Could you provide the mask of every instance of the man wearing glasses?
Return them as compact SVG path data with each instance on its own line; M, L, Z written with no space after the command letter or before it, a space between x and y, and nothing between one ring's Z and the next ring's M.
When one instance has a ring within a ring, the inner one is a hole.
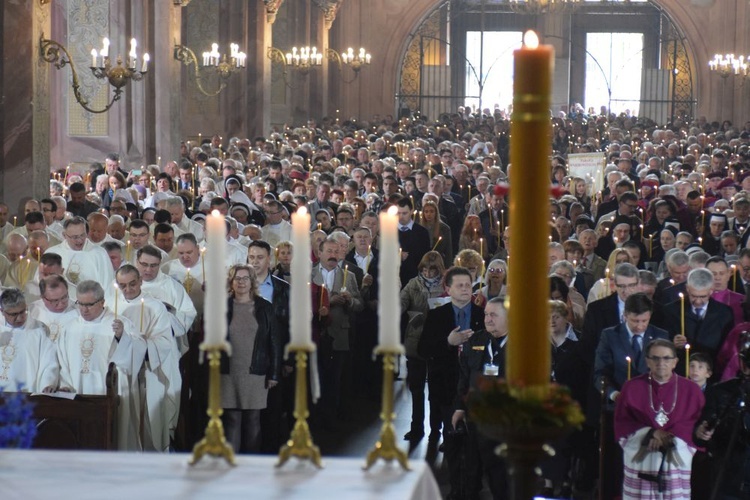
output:
M603 330L597 347L594 368L594 385L598 392L602 387L608 402L601 412L603 435L599 440L605 444L602 459L607 473L600 481L605 493L604 498L613 498L618 495L622 486L623 472L623 454L615 439L613 427L614 407L623 385L630 378L647 373L646 348L653 339L669 340L667 332L650 324L653 308L653 302L641 293L632 293L625 301L623 320L619 325ZM625 283L619 283L618 293Z
M131 387L136 388L133 376L138 374L147 348L145 340L139 335L132 321L110 309L111 305L105 302L104 291L98 283L87 279L78 285L76 305L73 318L63 328L57 341L57 354L60 364L60 391L91 395L106 395L106 379L109 363L117 365L120 402L118 409L118 449L139 450L138 420L130 417L137 392L131 392Z
M51 275L39 280L40 299L31 303L29 307L29 316L32 318L41 322L47 326L49 330L49 337L52 342L56 342L61 332L66 328L67 324L76 317L76 312L69 297L69 289L67 281L61 275Z
M173 333L176 339L181 354L185 353L188 347L185 335L192 326L197 314L196 310L184 285L159 270L162 260L161 251L153 246L147 245L137 251L136 266L142 278L142 290L145 294L162 302L167 306Z
M48 338L48 330L45 325L28 317L28 309L23 293L17 288L5 289L0 298L0 310L3 316L3 323L0 327L0 391L46 392L51 393L55 391L58 385L59 369L54 343Z
M46 253L56 253L62 257L62 265L65 269L65 277L74 284L87 280L92 280L98 282L104 290L111 286L114 276L114 271L107 252L87 239L86 221L81 217L74 217L65 221L63 230L64 242L58 245L50 247Z
M697 384L673 373L678 362L676 346L667 340L657 339L648 343L644 350L648 372L634 377L624 383L615 409L615 439L621 444L624 454L624 469L623 498L661 498L667 491L669 498L691 499L690 483L692 456L695 451L692 435L693 428L700 416L704 401L703 393Z
M140 358L144 362L137 376L139 394L136 400L136 414L144 423L140 441L143 451L168 451L172 434L176 426L179 408L181 383L181 376L178 365L179 352L173 336L167 308L160 301L144 294L142 290L142 280L138 269L130 265L125 265L116 272L116 279L118 287L118 304L119 314L131 321L139 335L146 343L145 356Z
M600 342L600 338L604 329L613 327L621 323L626 307L626 301L630 296L638 291L639 277L637 268L630 263L621 263L614 269L614 281L616 293L590 303L585 314L581 340L585 355L593 366L594 354Z

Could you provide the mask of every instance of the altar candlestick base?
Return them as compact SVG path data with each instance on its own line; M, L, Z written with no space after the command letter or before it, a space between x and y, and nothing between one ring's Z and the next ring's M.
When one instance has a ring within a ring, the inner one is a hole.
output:
M404 470L410 470L407 453L396 445L396 436L393 421L395 419L393 386L395 367L398 352L376 349L376 354L383 354L383 386L381 418L383 422L379 439L372 450L368 452L363 470L369 470L379 458L389 462L396 459Z

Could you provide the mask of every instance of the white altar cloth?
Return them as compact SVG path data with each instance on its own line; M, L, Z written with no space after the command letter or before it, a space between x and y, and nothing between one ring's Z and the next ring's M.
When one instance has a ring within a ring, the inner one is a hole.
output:
M441 498L438 486L427 464L422 460L411 461L412 472L403 472L395 461L389 464L380 461L368 472L361 470L365 458L323 458L324 469L318 471L311 464L292 458L280 469L274 468L277 458L270 456L238 456L235 468L211 457L205 457L195 466L188 466L189 454L175 454L29 450L0 450L0 497L4 500L44 500L53 498L82 500L217 499L310 500L314 499L371 500L436 500Z

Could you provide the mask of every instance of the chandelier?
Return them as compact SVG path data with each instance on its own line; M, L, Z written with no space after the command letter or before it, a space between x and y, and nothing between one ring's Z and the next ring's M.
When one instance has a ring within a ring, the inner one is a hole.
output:
M227 80L232 74L245 67L246 63L246 53L239 51L239 45L235 43L230 43L230 53L228 59L226 54L222 55L218 50L219 45L216 43L211 44L211 51L206 51L202 53L201 65L205 71L201 71L198 60L195 53L189 48L183 45L175 45L174 50L174 58L187 66L193 65L194 69L194 74L198 90L203 94L210 97L217 95L227 86ZM206 90L202 83L202 79L208 74L214 74L218 75L219 81L219 87L215 90Z
M98 53L96 49L91 49L91 61L90 70L97 79L106 80L113 88L113 95L108 104L102 109L94 109L90 107L89 102L82 94L80 81L72 59L67 49L60 43L50 39L45 39L43 34L40 38L40 56L43 61L54 65L58 69L62 69L65 65L70 65L72 76L72 87L76 101L87 111L94 113L103 113L109 110L114 103L119 100L123 92L123 88L131 81L140 81L147 72L150 58L147 53L143 54L139 60L137 52L137 42L135 38L130 39L130 51L124 63L122 57L118 54L114 64L109 55L110 40L104 37L102 48Z
M718 73L721 77L725 79L731 75L740 76L744 79L750 71L749 68L750 56L747 57L743 56L737 57L733 54L715 54L714 58L709 63L709 70Z
M572 10L576 8L581 4L583 0L508 0L508 4L512 12L520 14L533 15L537 15L555 13L559 13L568 10Z

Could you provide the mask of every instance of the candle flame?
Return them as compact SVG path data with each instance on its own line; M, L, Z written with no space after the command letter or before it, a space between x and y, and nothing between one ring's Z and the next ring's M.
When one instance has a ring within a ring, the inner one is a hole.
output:
M398 210L396 206L392 206L390 207L389 208L387 212L389 216L396 216L398 212Z
M304 206L297 208L297 214L303 216L307 214L307 208Z
M628 363L632 362L631 361L631 358L629 356L625 356L627 357L625 358Z
M217 210L213 210L211 213L211 216L214 217L221 217L221 213Z
M523 39L523 45L527 48L532 49L536 49L539 45L539 39L537 34L533 30L529 30L524 33Z
M678 294L680 298L681 299L685 298L684 297L683 293L680 293Z

